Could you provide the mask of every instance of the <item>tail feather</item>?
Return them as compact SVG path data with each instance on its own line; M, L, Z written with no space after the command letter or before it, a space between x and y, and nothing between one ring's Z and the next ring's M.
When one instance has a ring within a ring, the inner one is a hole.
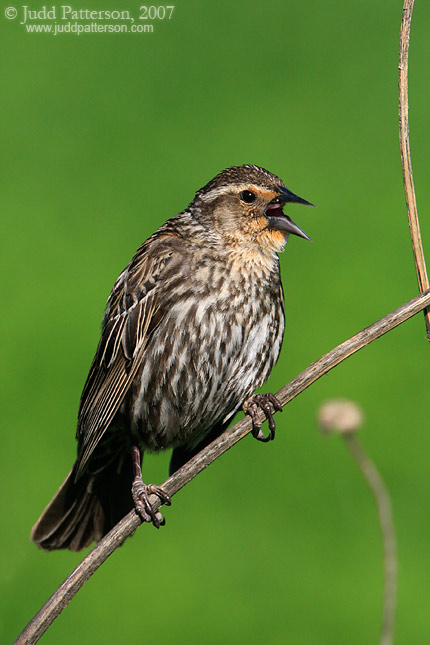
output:
M133 508L131 489L133 473L130 464L123 463L120 472L115 472L111 467L95 474L84 474L75 482L75 466L69 473L65 480L32 529L30 539L44 550L65 549L77 551L88 546L94 541L98 541L113 528L117 522Z

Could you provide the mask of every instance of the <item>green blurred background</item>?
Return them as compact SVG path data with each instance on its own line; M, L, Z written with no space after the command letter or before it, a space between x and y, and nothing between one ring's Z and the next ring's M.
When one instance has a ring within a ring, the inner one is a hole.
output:
M235 2L178 0L171 21L153 21L153 34L26 34L24 26L1 15L2 228L1 247L3 308L2 325L1 541L2 643L10 642L77 563L80 554L40 552L29 541L29 530L71 466L75 452L74 431L79 398L97 342L104 305L113 283L142 241L158 226L189 203L195 191L225 166L256 162L281 176L290 189L318 205L318 209L291 207L289 212L314 240L312 244L293 238L281 260L286 295L287 325L283 353L266 389L274 391L335 345L416 295L417 287L407 223L398 146L397 87L398 38L402 4L391 0ZM176 496L164 529L142 528L92 578L45 635L43 643L221 643L357 644L378 643L383 587L381 544L374 501L340 439L320 437L315 422L316 410L327 397L349 397L359 402L368 417L360 438L380 468L392 494L400 550L397 643L428 643L430 628L430 445L427 380L430 351L421 314L337 368L290 404L278 421L277 441L265 446L247 437ZM413 22L410 62L410 118L413 161L424 244L430 254L428 161L430 80L428 41L430 4L417 1ZM169 454L145 458L144 477L158 483L166 478ZM129 0L113 3L95 1L74 8L140 10Z

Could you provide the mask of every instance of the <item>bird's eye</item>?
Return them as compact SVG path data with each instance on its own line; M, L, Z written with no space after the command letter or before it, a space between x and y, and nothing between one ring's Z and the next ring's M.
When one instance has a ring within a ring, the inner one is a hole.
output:
M245 190L240 193L240 199L244 202L249 204L254 202L256 200L256 196L255 193L249 190Z

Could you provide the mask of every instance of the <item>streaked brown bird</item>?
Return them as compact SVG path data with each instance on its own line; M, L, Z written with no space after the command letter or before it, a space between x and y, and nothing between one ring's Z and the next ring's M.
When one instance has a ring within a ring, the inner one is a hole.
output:
M284 306L278 254L283 250L290 233L310 239L282 210L286 203L310 204L287 189L281 179L262 168L252 165L243 165L224 170L198 192L188 208L165 223L139 249L129 265L118 278L108 299L101 337L81 398L77 427L78 457L70 473L32 530L31 539L42 548L48 550L66 548L78 550L101 538L134 506L142 518L158 527L163 518L151 508L148 495L155 492L165 504L171 501L161 488L142 483L141 461L144 451L155 452L173 447L169 473L175 471L223 431L240 407L254 418L257 407L262 409L269 421L270 434L266 437L256 422L252 431L256 438L267 441L274 437L273 409L281 407L273 394L251 396L267 379L280 353L284 328Z

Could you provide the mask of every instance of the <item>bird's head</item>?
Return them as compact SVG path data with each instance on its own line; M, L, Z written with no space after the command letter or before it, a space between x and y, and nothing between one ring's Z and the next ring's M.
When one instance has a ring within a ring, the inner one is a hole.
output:
M265 169L252 165L243 165L225 169L198 192L190 207L203 224L214 228L225 241L235 246L272 253L282 251L290 233L308 239L310 239L283 210L284 206L289 203L296 203L313 206L309 202L299 197L286 188L282 180Z

